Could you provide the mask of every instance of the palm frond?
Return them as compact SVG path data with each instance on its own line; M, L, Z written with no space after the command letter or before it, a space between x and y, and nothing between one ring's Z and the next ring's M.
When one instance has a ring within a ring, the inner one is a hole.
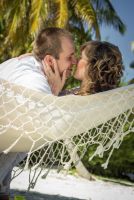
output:
M85 0L81 1L82 0L78 0L76 1L72 1L72 5L74 6L75 11L77 15L78 16L84 21L88 24L88 26L93 28L95 32L97 40L98 39L100 39L100 33L97 19L95 11L92 5L89 0Z
M24 16L25 11L23 11L24 7L23 5L25 2L25 0L22 0L21 5L20 5L19 1L15 0L12 1L12 6L10 6L6 4L5 4L3 8L3 12L5 13L3 20L7 21L5 29L6 31L6 38L5 43L6 43L11 40L13 40L13 38L15 38L16 33L17 35L18 30L22 25L22 21L24 17L23 14ZM21 16L20 14L21 12Z
M126 26L125 25L120 18L117 13L112 4L110 0L89 0L91 1L93 6L96 11L97 18L99 22L99 24L105 24L109 26L111 26L119 32L119 33L124 34L126 30Z
M12 21L9 31L9 34L8 34L10 37L11 39L15 33L16 33L17 29L21 23L21 18L19 16L20 11L19 6L15 11Z
M68 5L66 0L57 0L55 1L56 11L57 9L56 14L56 26L58 27L65 28L67 24L68 20Z
M50 0L46 0L43 2L43 6L42 4L40 15L41 13L41 19L43 22L47 21L48 16L51 11L50 8Z
M15 1L16 3L16 0L8 1L10 0L0 0L0 6L1 12L6 9L7 9L11 8Z
M31 11L30 20L30 24L29 22L30 26L30 33L32 34L36 32L37 31L38 31L40 24L40 20L41 10L43 6L43 0L37 0L39 1L35 0L32 0L31 5L31 9L30 13Z

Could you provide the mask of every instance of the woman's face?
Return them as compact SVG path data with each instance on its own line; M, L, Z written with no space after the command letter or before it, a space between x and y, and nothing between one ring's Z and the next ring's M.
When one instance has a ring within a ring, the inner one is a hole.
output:
M81 54L81 56L77 64L76 70L74 74L74 78L76 78L78 80L83 81L86 77L86 68L88 63L87 58L84 52L84 49Z

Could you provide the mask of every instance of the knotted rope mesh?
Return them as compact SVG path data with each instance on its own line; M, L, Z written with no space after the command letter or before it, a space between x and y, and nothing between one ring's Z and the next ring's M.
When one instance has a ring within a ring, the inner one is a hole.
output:
M125 135L130 133L133 134L134 130L134 85L131 85L104 92L86 96L71 95L59 97L49 95L10 83L4 80L0 80L0 152L8 153L9 152L27 152L27 157L21 164L24 168L28 168L36 170L38 168L48 168L47 174L52 167L56 165L58 169L69 169L72 164L76 165L81 160L89 146L96 145L96 149L91 157L89 157L89 160L93 159L97 154L102 158L105 151L109 151L109 155L102 167L107 168L108 163L114 149L119 147Z

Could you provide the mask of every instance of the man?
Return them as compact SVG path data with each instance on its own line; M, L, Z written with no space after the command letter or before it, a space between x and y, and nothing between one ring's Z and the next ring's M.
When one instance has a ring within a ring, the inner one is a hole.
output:
M55 28L48 28L43 30L42 30L37 37L35 41L35 44L33 50L33 55L35 56L30 56L22 58L23 59L14 58L9 60L5 62L0 65L0 78L4 79L17 84L22 85L29 88L41 91L47 93L52 93L50 86L49 86L46 78L44 75L44 66L42 65L42 61L46 62L47 63L52 67L53 67L53 62L56 61L58 66L59 74L61 78L59 81L59 85L61 83L64 78L64 83L65 81L65 76L70 76L71 67L75 62L74 51L74 47L72 38L71 34L67 31L63 29ZM58 95L58 91L56 91L56 95ZM62 86L63 88L63 83ZM66 75L65 74L66 71Z
M28 56L20 59L16 58L13 58L5 62L0 65L0 78L8 81L22 86L49 94L58 95L62 89L64 85L66 78L70 75L72 66L76 62L74 54L74 46L71 34L67 31L63 29L57 28L48 28L42 30L38 35L35 41L33 51L33 55ZM8 196L10 185L11 172L14 166L18 163L25 157L25 153L9 153L6 155L2 153L0 155L0 200L8 200L9 198ZM45 74L45 69L48 76L54 75L52 81L48 83L49 78L47 78ZM53 74L49 73L49 67L51 67L54 73ZM57 68L55 72L55 63Z

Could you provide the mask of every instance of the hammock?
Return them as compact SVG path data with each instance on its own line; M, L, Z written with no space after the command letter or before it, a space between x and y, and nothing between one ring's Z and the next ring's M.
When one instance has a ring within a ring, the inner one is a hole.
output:
M134 85L127 86L108 91L86 96L71 95L59 97L49 95L10 83L4 80L0 80L0 152L8 153L9 152L27 152L28 154L26 165L27 167L29 163L36 168L42 166L46 167L55 164L61 166L70 166L73 161L78 162L74 155L79 154L79 159L81 159L89 146L95 144L97 149L89 159L91 160L94 156L98 155L102 157L104 152L109 150L109 157L103 167L106 168L110 157L115 148L119 148L124 136L134 131Z

